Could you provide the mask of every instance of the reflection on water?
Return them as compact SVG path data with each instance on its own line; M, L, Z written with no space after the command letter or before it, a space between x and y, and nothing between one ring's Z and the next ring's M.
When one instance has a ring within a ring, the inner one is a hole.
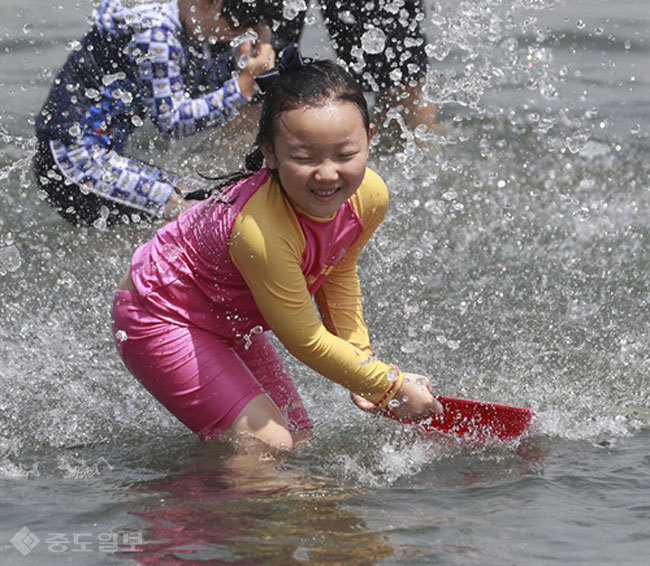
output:
M144 533L143 552L136 555L138 563L160 564L168 560L220 560L225 562L283 564L305 561L311 562L337 561L353 564L369 564L394 553L388 539L372 532L355 510L360 489L340 487L330 480L311 474L272 454L246 453L235 454L219 443L208 443L200 446L174 475L134 484L128 490L138 497L129 504L129 512L140 520Z
M404 515L400 492L410 492L414 483L424 499L419 506L434 508L438 503L435 491L455 488L470 489L474 486L506 484L541 472L544 452L538 442L525 442L514 452L497 448L485 451L480 461L476 463L474 451L459 445L449 446L443 458L439 442L428 443L420 449L440 452L419 473L395 484L390 492L360 487L356 478L343 482L320 475L310 468L318 458L313 452L323 450L319 441L316 446L304 445L291 457L255 451L233 453L232 446L225 443L211 442L196 445L183 459L174 474L129 484L125 489L128 513L137 518L143 541L138 553L128 553L124 556L143 564L158 564L176 560L279 564L300 562L319 563L373 564L385 558L402 554L415 558L424 551L415 545L394 545L390 534L415 528L437 529L441 521L427 521L426 511L419 517ZM462 553L464 548L447 545L446 550ZM410 436L410 445L421 443L414 434Z

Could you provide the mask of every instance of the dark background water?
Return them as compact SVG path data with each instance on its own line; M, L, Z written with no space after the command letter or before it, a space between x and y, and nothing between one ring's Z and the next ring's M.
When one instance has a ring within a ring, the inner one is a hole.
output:
M0 5L0 460L0 555L4 564L118 563L248 563L649 564L649 311L649 6L645 1L494 1L429 3L427 21L432 67L427 93L441 108L441 126L429 142L413 144L413 133L381 125L371 164L385 177L393 195L389 217L367 249L361 264L367 317L377 352L407 368L429 374L439 393L534 407L540 416L528 437L509 445L464 445L449 439L422 438L396 423L375 420L353 408L345 392L287 358L316 425L315 437L287 459L264 461L235 456L227 443L200 443L156 404L125 371L115 353L108 324L112 292L137 243L149 237L156 226L129 225L110 232L72 229L43 202L32 179L33 123L54 74L87 26L90 2L67 0L27 3L5 0ZM149 160L170 163L181 171L234 168L251 137L255 112L242 123L175 143L154 139L155 131L147 126L132 141L130 152ZM317 18L302 43L306 54L331 54ZM25 558L9 540L25 526L41 541ZM142 552L108 552L102 540L128 534ZM56 532L69 540L60 554L52 544Z

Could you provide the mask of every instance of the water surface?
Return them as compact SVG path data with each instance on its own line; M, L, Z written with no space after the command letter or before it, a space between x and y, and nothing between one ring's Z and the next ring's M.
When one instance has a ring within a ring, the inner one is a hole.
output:
M413 430L358 412L342 389L286 357L316 425L314 437L286 458L236 456L228 442L200 443L149 397L123 367L114 350L109 323L112 294L136 244L149 238L156 226L132 223L110 231L71 228L42 201L30 172L34 121L54 74L86 27L91 4L80 0L28 3L6 0L0 6L0 348L0 480L2 487L0 551L3 564L224 563L257 564L339 563L360 564L648 564L650 504L649 299L649 9L646 2L585 0L569 3L535 0L428 3L427 25L432 67L427 93L441 108L439 131L403 131L398 121L380 125L371 165L385 177L393 196L388 218L369 245L360 265L367 317L376 352L406 368L429 375L439 393L533 407L539 416L531 432L516 443L469 445L449 439L419 437ZM254 111L244 124L174 143L152 138L156 132L147 126L131 141L132 154L170 164L181 171L233 169L251 137ZM316 18L302 44L307 54L328 55L332 52ZM40 541L24 557L10 539L28 544L30 532Z

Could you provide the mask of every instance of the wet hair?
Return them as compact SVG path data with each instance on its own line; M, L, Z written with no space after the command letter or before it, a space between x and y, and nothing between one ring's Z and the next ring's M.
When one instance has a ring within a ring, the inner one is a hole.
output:
M286 111L304 107L320 107L331 101L336 102L350 102L358 107L366 132L370 130L370 116L366 100L359 84L346 70L329 60L316 60L308 62L298 69L282 72L264 96L254 149L247 155L246 162L247 170L258 171L264 163L260 147L267 142L273 144L277 132L280 115Z
M366 132L370 131L370 113L361 87L347 71L330 60L314 60L307 62L299 68L281 72L279 76L264 94L256 139L252 148L245 159L245 169L222 176L207 178L218 182L211 193L216 196L219 190L259 171L265 163L261 148L266 143L273 144L277 133L280 116L283 112L304 107L319 108L330 102L350 102L358 107ZM185 198L206 198L206 194L192 193Z

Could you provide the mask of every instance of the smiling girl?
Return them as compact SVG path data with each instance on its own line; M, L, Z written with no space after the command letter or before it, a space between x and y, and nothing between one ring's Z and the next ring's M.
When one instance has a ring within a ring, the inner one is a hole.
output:
M202 438L214 437L221 431L245 432L276 448L292 449L296 432L311 428L309 417L283 362L264 332L271 329L291 354L316 371L350 390L358 407L379 411L389 404L398 417L422 417L443 411L424 377L409 373L373 357L362 310L362 298L356 263L366 243L385 216L388 198L387 188L378 175L366 168L373 128L362 91L350 75L329 61L305 61L290 47L275 70L260 77L259 83L265 92L255 150L247 157L247 171L158 231L155 237L136 251L115 298L113 313L115 342L127 367L162 404Z

